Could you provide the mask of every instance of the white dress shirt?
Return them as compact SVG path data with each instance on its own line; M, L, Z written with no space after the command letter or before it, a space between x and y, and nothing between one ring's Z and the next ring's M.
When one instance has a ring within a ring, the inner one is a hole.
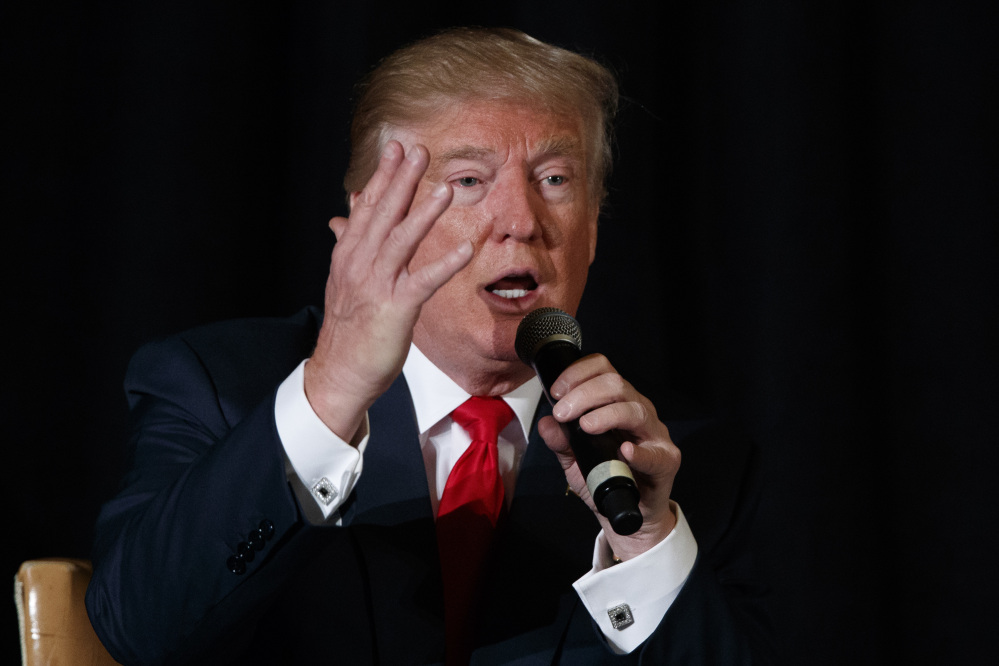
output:
M678 519L675 528L665 540L641 555L615 566L603 533L598 534L594 547L593 568L574 584L574 589L612 647L623 654L634 650L651 635L676 597L693 566L697 551L696 542L678 505L671 503ZM275 407L277 430L285 450L287 475L307 519L315 524L339 522L338 507L348 497L363 470L363 453L368 443L370 427L366 417L353 442L347 444L328 429L311 408L304 392L304 360L279 387ZM470 396L412 345L403 369L413 400L434 515L451 469L470 443L470 436L449 415ZM507 503L512 499L517 474L543 388L536 377L503 397L516 416L498 437L499 462ZM634 623L620 630L614 629L609 612L626 603Z

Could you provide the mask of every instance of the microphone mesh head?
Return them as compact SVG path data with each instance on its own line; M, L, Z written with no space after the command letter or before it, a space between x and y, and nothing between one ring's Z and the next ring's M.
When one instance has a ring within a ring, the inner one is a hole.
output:
M580 350L582 343L580 327L573 317L560 309L549 307L537 308L525 316L519 325L516 336L515 348L519 358L527 365L533 365L534 356L542 345L554 340L565 340L573 343Z

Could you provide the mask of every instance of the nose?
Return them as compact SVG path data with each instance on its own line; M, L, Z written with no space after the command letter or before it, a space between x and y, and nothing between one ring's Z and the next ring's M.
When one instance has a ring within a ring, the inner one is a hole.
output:
M531 242L542 238L543 230L541 222L544 214L544 206L541 196L531 185L525 176L517 176L498 182L491 192L491 202L492 236L499 242L511 239L521 242Z

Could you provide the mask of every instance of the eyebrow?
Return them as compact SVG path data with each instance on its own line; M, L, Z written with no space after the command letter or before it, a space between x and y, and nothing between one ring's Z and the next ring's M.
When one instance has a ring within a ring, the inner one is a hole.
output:
M581 143L577 137L571 136L561 136L557 137L549 137L541 140L535 150L538 155L546 157L555 156L577 157L583 153ZM480 160L495 154L495 151L489 148L466 145L444 151L431 158L430 169L436 169L451 161L458 160Z
M440 167L448 162L456 160L471 160L482 159L490 155L494 154L494 151L486 148L465 145L447 150L433 157L431 161L431 169Z
M537 152L542 155L549 156L559 156L576 157L583 153L581 142L577 136L564 136L549 137L541 141L537 148Z

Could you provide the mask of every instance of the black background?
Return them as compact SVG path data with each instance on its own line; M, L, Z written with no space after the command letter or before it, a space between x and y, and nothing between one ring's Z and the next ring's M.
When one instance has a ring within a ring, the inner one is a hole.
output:
M458 24L512 25L547 40L594 55L619 73L624 96L615 169L597 257L580 317L588 348L609 352L618 368L647 391L667 383L716 413L737 417L765 451L767 482L757 535L763 566L773 587L772 615L788 664L981 663L995 644L997 583L992 480L996 475L999 248L997 225L997 21L987 3L705 2L693 3L415 3L408 9L377 3L154 2L68 6L6 2L2 8L2 197L4 277L4 570L13 575L20 560L45 556L88 556L93 520L122 470L125 412L121 383L127 359L142 341L201 323L242 315L286 315L321 299L332 238L325 221L346 211L341 187L352 83L380 57L435 28ZM12 662L17 654L13 604L8 604L2 632Z

